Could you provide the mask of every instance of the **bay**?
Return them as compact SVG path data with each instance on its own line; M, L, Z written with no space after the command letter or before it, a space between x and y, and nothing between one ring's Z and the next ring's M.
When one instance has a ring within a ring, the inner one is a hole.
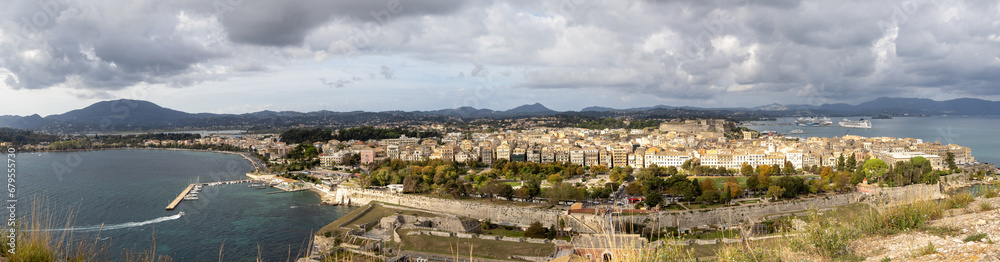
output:
M805 133L788 135L794 137L840 137L846 135L856 135L864 137L883 137L912 138L921 139L925 142L939 142L943 144L956 144L970 148L974 157L980 162L996 164L1000 162L1000 139L996 139L997 130L1000 130L1000 117L973 117L951 116L937 116L935 117L896 117L892 119L870 119L873 127L868 129L838 127L837 123L842 118L833 118L834 126L822 127L794 126L795 118L779 118L774 121L756 122L757 125L747 125L748 128L759 131L771 130L786 134L793 130L799 129ZM850 120L858 120L860 117L851 117ZM792 124L790 125L765 125L767 124Z
M219 261L221 252L223 261L252 261L259 257L266 261L293 261L305 254L309 239L316 230L349 212L351 208L320 205L320 197L309 191L273 194L265 194L276 189L255 189L239 184L205 187L198 200L182 202L174 211L164 209L189 183L247 179L244 174L252 170L251 165L239 155L208 152L159 150L105 150L99 151L32 153L18 154L17 187L18 215L26 219L32 214L50 216L51 229L59 232L72 228L73 237L99 239L115 257L124 250L144 250L155 248L157 253L171 256L175 261ZM32 212L30 208L33 203L46 209Z

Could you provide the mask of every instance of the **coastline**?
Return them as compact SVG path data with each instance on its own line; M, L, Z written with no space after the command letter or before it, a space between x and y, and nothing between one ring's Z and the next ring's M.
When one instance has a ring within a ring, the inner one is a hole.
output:
M266 165L264 165L263 161L246 152L239 152L216 150L190 149L184 148L165 148L145 147L141 148L137 147L120 147L118 148L105 148L83 149L48 150L43 150L25 151L33 153L52 152L73 152L92 151L115 150L157 150L180 151L189 151L200 152L219 153L239 155L249 162L255 171L266 169Z

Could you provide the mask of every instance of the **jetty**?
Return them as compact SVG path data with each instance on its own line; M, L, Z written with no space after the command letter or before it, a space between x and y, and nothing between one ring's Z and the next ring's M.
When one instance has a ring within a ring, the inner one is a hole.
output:
M204 186L213 186L233 184L246 183L252 183L256 180L237 180L233 181L224 181L205 183L196 183L190 184L169 204L166 208L166 210L172 210L176 208L184 199L193 200L197 199L197 195L198 191L195 188L199 189ZM196 190L193 193L192 190Z
M172 210L176 208L176 207L184 198L196 184L189 184L166 208L166 210Z

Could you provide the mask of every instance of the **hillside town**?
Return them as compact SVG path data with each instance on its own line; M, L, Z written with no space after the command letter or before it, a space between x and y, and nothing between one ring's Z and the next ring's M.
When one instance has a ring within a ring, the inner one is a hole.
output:
M762 165L783 165L789 161L797 170L812 167L835 167L840 156L853 156L860 162L869 158L878 158L890 164L920 156L929 160L935 170L947 169L945 159L950 151L954 156L954 162L959 165L972 164L976 162L969 147L911 138L843 136L827 138L819 137L802 138L762 135L748 129L727 137L727 132L734 129L733 123L722 120L690 120L682 123L662 123L659 128L594 130L579 128L546 128L538 127L522 130L510 130L491 133L448 133L440 138L418 138L408 137L363 141L317 141L312 144L321 152L319 156L322 167L331 167L342 164L353 155L359 155L361 165L387 159L410 161L437 159L460 162L479 161L488 166L497 160L543 163L562 162L588 167L594 166L643 168L653 165L661 167L681 167L685 161L696 159L704 166L737 170L744 162L756 167ZM272 163L284 163L286 154L296 146L283 143L278 135L268 134L210 136L192 140L177 141L165 140L147 140L144 145L151 146L170 144L201 144L230 145L245 149L252 149Z

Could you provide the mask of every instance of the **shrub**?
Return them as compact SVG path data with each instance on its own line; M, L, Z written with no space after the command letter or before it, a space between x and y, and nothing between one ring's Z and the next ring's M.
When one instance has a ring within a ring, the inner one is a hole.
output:
M715 254L718 261L743 262L777 261L781 261L778 251L765 249L759 246L727 245L718 249Z
M546 229L544 228L540 222L536 221L532 223L531 223L529 227L525 230L525 237L534 238L545 238L547 235Z
M979 206L980 207L980 211L989 211L993 209L992 205L990 203L986 202L981 202Z
M862 215L860 219L856 222L856 226L866 233L893 233L893 231L901 231L919 228L924 225L926 221L941 218L943 214L942 206L928 200L916 203L905 205L880 212L872 210Z
M998 196L998 194L997 185L986 185L984 186L983 186L980 192L980 196L984 198L993 198Z
M945 202L948 208L964 208L970 203L974 201L974 196L970 193L964 192L952 196L948 198Z
M937 253L936 249L933 244L929 241L928 241L927 245L916 250L914 254L913 255L914 257L918 257Z
M839 226L832 226L820 227L812 226L807 229L805 236L807 243L819 254L824 257L831 258L837 258L852 255L852 251L850 248L851 242L859 236L860 232L854 228Z
M843 259L853 257L853 253L850 247L852 241L856 239L861 235L861 231L854 227L841 224L831 224L820 219L818 212L814 210L810 212L809 221L811 221L801 234L797 238L793 238L791 244L801 248L806 248L810 249L815 253L826 258L838 258Z

